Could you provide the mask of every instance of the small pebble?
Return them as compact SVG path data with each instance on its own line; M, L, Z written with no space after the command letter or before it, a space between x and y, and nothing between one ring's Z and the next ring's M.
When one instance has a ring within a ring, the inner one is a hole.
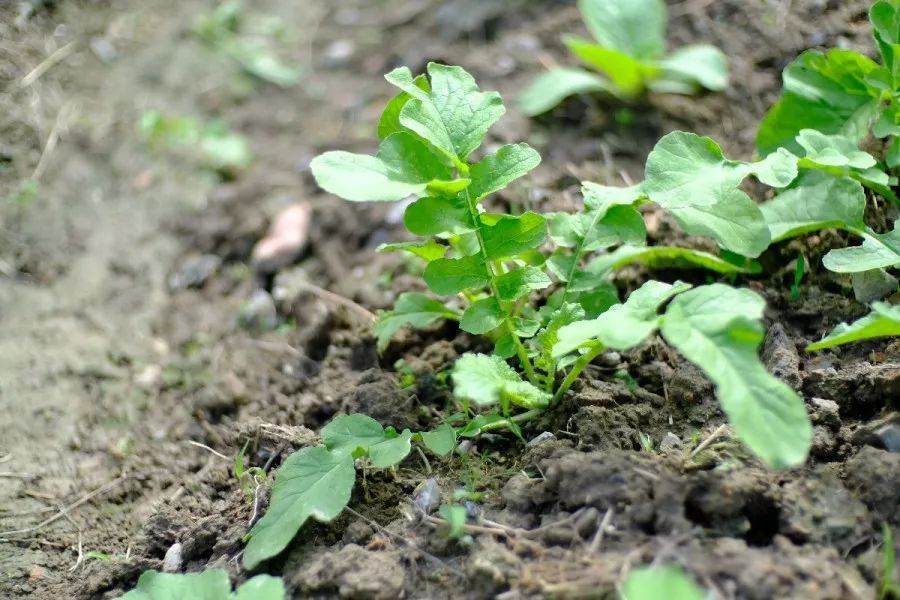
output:
M168 283L169 289L173 291L189 288L201 287L218 269L221 264L221 260L218 256L209 254L193 255L184 260L175 271L169 276Z
M180 542L176 542L169 547L164 556L162 568L163 572L172 573L178 572L181 570L183 561L182 556L182 545Z
M527 447L532 447L537 446L545 442L554 440L557 438L552 432L546 431L538 435L527 443Z
M267 331L275 329L278 325L278 319L277 312L274 301L269 293L261 289L257 289L248 300L241 308L238 317L238 322L241 327L256 331Z
M667 432L663 439L661 441L659 445L659 452L666 453L671 451L681 446L682 443L680 438L672 432Z
M419 491L414 501L415 506L425 514L429 514L437 510L441 503L441 490L436 480L432 478L427 480Z

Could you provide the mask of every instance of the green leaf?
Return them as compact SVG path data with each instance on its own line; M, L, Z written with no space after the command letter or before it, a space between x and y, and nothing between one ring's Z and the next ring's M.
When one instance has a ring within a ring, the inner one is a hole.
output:
M409 325L415 328L423 328L441 319L459 320L459 313L446 307L441 303L420 293L408 292L402 294L398 297L392 310L379 315L374 327L377 343L377 348L380 353L386 348L390 340L402 327Z
M367 415L359 414L338 415L323 428L321 434L326 447L332 454L357 457L367 455L372 464L377 468L385 468L398 463L407 456L411 449L410 442L412 434L408 429L397 435L389 435L379 423Z
M887 0L881 0L873 4L869 13L870 21L873 27L873 36L879 47L885 65L892 76L894 87L897 87L899 64L898 54L900 52L900 8L895 1Z
M286 597L286 592L284 584L281 578L265 575L259 575L250 579L238 588L233 600L282 600Z
M422 198L410 204L406 209L404 216L404 224L411 233L422 236L433 236L451 233L459 234L474 230L474 228L465 199L457 196L452 198L444 197L428 197Z
M513 301L533 291L548 288L552 283L549 277L538 267L528 266L516 269L499 276L495 280L499 301Z
M828 135L812 129L802 129L795 139L806 153L805 158L819 165L837 167L847 167L863 170L876 166L877 162L873 156L866 152L859 150L855 142L841 135Z
M493 260L514 257L539 246L545 241L547 231L544 217L536 213L529 211L519 216L501 215L492 226L485 223L489 217L484 214L480 216L482 223L480 228L487 260Z
M430 451L439 456L447 456L456 446L457 439L455 429L450 425L445 423L432 431L421 432L420 435L422 442Z
M162 573L154 571L146 571L139 577L136 589L131 591L120 597L120 600L223 600L231 597L231 587L227 572L223 569L214 569L203 572L179 574L171 573Z
M354 461L350 453L333 453L322 447L306 447L288 457L278 471L267 512L253 527L243 557L243 564L246 569L253 569L260 563L279 554L290 542L309 517L321 522L329 522L338 516L349 501L355 477Z
M441 258L445 255L448 247L433 240L429 240L422 242L410 242L388 243L382 244L376 247L376 252L385 252L404 251L423 259L428 262Z
M556 367L556 361L553 355L553 349L559 341L559 333L562 328L585 318L585 310L578 303L567 302L554 311L546 326L538 332L534 340L539 352L535 360L535 364L551 377L555 377Z
M640 263L651 269L676 268L702 268L723 274L755 272L751 269L731 263L709 253L686 248L663 246L639 247L624 245L610 253L597 256L583 269L587 273L597 276L603 276L612 271L634 263Z
M893 230L885 234L877 234L870 231L856 232L864 238L861 246L833 249L824 256L822 261L824 266L829 270L840 273L856 273L873 269L893 267L900 264L900 222L898 222Z
M503 189L511 182L523 176L540 164L541 159L539 153L525 143L503 145L495 154L487 155L471 167L470 176L472 183L469 189L472 201L477 202L487 195Z
M870 339L892 336L900 336L900 305L892 305L882 302L878 302L872 305L873 312L852 323L842 323L835 327L828 335L818 342L809 345L805 348L809 351L814 351Z
M679 283L673 285L652 280L645 283L631 294L625 303L615 305L595 319L575 322L560 328L558 335L558 341L553 347L552 354L554 358L559 358L579 348L599 344L606 348L622 351L632 348L640 344L658 328L661 317L657 314L658 308L674 296L690 289L690 285Z
M405 130L400 123L400 114L403 107L412 97L408 92L403 91L390 100L386 106L379 121L378 128L378 135L379 139L383 139L394 133ZM425 75L418 75L412 82L413 85L426 93L430 91L428 81Z
M567 68L555 68L540 75L534 79L518 98L520 108L528 116L535 116L548 111L561 103L564 99L577 94L600 92L616 93L616 89L610 81L599 75L581 69Z
M687 46L677 49L665 57L659 64L662 72L659 76L660 81L685 85L685 92L692 93L698 88L703 88L713 91L721 91L727 88L729 81L728 62L727 58L721 50L711 45L700 44ZM654 82L653 87L658 88L660 84Z
M786 152L780 151L757 163L726 160L720 148L712 139L685 132L674 132L662 137L648 157L646 167L646 177L641 189L650 199L672 213L687 234L710 236L726 249L747 257L758 257L770 244L770 235L761 211L753 200L738 187L746 176L753 174L763 183L776 187L787 186L797 175L796 157Z
M841 134L858 143L866 134L879 111L880 93L867 82L869 78L884 73L884 69L868 58L852 50L833 49L824 54L815 50L807 50L796 59L783 71L783 95L763 118L757 136L757 146L760 153L766 155L782 147L797 153L801 149L794 139L802 129L814 129L826 134Z
M649 567L632 570L622 586L622 600L659 600L664 598L668 600L704 600L706 595L680 568L672 566L664 567Z
M649 60L661 57L665 51L666 6L663 0L579 0L578 5L586 26L594 38L603 46L615 49L641 60Z
M574 35L565 35L563 41L571 52L585 63L605 74L617 89L618 95L626 97L634 97L638 95L644 90L645 80L655 74L657 68L644 64L639 60L619 50L595 44Z
M424 272L423 277L426 283L433 292L443 295L452 295L468 289L480 289L487 285L491 280L482 256L474 255L455 259L441 258L429 263Z
M503 399L528 409L544 408L549 402L551 396L524 380L501 358L491 355L467 353L458 359L453 368L451 376L454 386L454 396L460 400L469 400L480 406L496 404Z
M430 79L430 91L426 92L415 86L410 71L404 67L391 72L386 78L412 96L401 109L399 120L401 125L417 134L455 161L463 161L480 146L487 131L505 112L502 100L497 92L480 92L474 78L460 67L443 65L433 62L428 64L427 69Z
M756 354L764 336L761 320L765 304L763 299L750 290L733 288L719 283L696 288L677 297L670 303L663 318L662 335L689 360L701 368L716 385L720 402L738 436L764 463L773 468L784 468L800 465L805 461L811 444L812 430L803 400L788 386L768 373Z
M643 244L646 240L646 231L643 219L637 209L631 206L618 206L605 207L601 210L591 210L586 204L584 212L574 214L561 212L547 214L550 237L557 246L568 248L580 248L579 253L603 249L620 243Z
M459 505L450 505L444 504L439 507L439 514L447 521L448 527L448 537L452 539L460 539L465 533L465 527L467 515L466 507Z
M770 201L760 206L774 242L802 235L816 230L834 228L864 228L863 217L866 201L864 190L859 183L846 177L836 177L822 173L811 172L803 174L795 186L784 191Z
M498 299L492 296L476 301L470 305L463 314L460 324L460 328L464 331L474 334L485 334L497 328L503 321L505 317L505 313L499 303Z

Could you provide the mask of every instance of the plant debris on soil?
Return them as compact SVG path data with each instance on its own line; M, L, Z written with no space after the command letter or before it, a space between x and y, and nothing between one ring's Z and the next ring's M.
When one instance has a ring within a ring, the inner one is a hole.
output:
M282 576L290 598L613 598L630 567L677 563L717 598L875 599L883 581L884 525L900 531L900 341L892 337L813 354L803 349L837 324L869 312L854 296L848 279L823 269L820 259L842 237L829 232L772 246L761 258L766 273L747 280L767 300L764 364L805 399L815 432L806 466L782 472L767 471L733 436L706 377L658 338L633 350L599 356L560 406L522 428L527 445L510 436L485 435L446 459L412 453L398 468L361 475L347 510L331 524L307 523L285 553L250 574L240 566L245 534L267 506L265 478L293 451L318 442L318 430L336 414L360 412L398 430L434 427L449 404L447 373L461 353L491 349L451 323L399 334L383 354L377 353L371 318L404 291L422 291L422 283L398 253L375 253L378 244L401 238L402 214L393 204L347 204L317 189L308 166L315 155L335 147L371 153L374 124L391 92L381 75L402 64L421 73L429 60L466 66L483 87L513 98L547 64L569 61L559 34L584 30L573 1L321 0L249 2L259 31L279 31L275 50L300 78L295 85L271 85L197 37L191 26L217 7L213 0L64 0L0 5L0 509L0 598L110 599L131 590L144 570L184 572L224 568L236 586L258 573ZM512 207L574 208L582 178L619 185L641 180L647 153L663 134L679 128L719 140L728 156L752 158L757 122L781 92L781 69L808 47L843 47L874 55L865 1L670 1L669 40L676 46L702 41L720 47L730 59L731 83L723 93L688 97L661 94L632 107L634 124L615 119L618 106L579 96L532 122L512 108L487 145L528 140L544 158L529 178L502 193ZM146 144L137 125L147 111L220 122L245 139L253 162L224 170L205 162L202 147L159 148ZM446 498L463 489L486 526L451 539L438 519L422 518L412 507L426 488ZM650 211L647 232L653 241L684 241L670 217ZM809 264L799 296L789 290L801 252ZM636 267L616 276L620 290L633 290L643 278ZM237 479L234 458L242 450L252 471Z

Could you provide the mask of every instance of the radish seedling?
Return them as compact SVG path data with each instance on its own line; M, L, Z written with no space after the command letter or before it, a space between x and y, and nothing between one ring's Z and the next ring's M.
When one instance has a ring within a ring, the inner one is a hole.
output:
M682 47L667 55L665 38L666 8L664 0L579 0L578 5L585 24L597 43L572 35L563 36L563 42L576 57L601 74L574 68L555 68L538 77L520 96L520 103L525 113L533 116L550 110L567 97L579 93L604 92L627 100L636 98L647 91L666 93L692 94L703 88L714 91L726 89L728 82L727 58L718 48L703 44Z
M259 575L247 581L232 593L228 573L223 569L213 569L198 573L175 574L146 571L140 576L136 588L120 597L120 600L281 600L285 598L286 591L282 579L266 575Z

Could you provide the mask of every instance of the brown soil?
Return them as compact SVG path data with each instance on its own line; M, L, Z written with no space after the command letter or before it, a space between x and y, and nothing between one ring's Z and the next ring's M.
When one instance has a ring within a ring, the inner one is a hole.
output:
M4 199L39 168L39 191L29 206L0 206L0 598L114 598L132 586L143 569L158 568L172 543L183 543L183 570L224 567L238 580L248 577L237 561L253 508L223 459L192 441L231 457L246 443L254 464L273 468L337 412L361 411L397 428L432 425L449 398L441 376L459 354L483 344L449 326L402 336L379 358L368 326L357 314L307 291L306 280L374 310L390 306L396 292L420 286L399 256L375 254L377 244L402 235L390 206L351 206L318 192L308 173L309 159L325 149L370 150L376 115L391 91L380 75L398 64L420 70L429 59L465 65L486 89L500 89L510 108L491 142L529 140L545 158L531 178L502 197L517 206L575 206L579 178L614 184L640 179L648 149L665 132L681 128L717 138L730 156L749 158L758 118L778 94L780 69L805 47L838 45L872 52L864 2L673 1L669 36L674 44L702 41L718 44L732 59L733 84L726 93L695 98L663 97L634 109L637 123L626 128L613 118L617 106L576 98L533 123L514 110L512 97L549 62L570 62L557 40L560 32L582 30L573 2L480 0L318 0L253 2L253 12L279 16L285 25L284 57L304 67L304 81L294 88L250 87L230 62L199 44L189 25L214 5L208 0L41 1L32 17L16 24L17 7L0 6L0 194ZM785 295L799 250L818 257L840 238L827 235L775 247L765 256L769 277L744 282L767 295L769 333L763 357L770 369L804 394L816 428L812 456L806 467L786 473L767 473L727 435L694 458L687 457L692 438L704 439L724 422L710 384L659 340L626 355L601 357L558 410L524 432L529 439L547 429L557 439L527 448L505 437L478 440L478 454L430 462L445 495L460 486L482 493L482 516L528 532L449 543L434 529L406 518L404 508L429 474L415 453L394 473L372 473L354 490L353 510L330 525L307 525L285 554L263 570L283 575L293 598L610 598L629 565L675 561L721 598L873 598L881 575L882 523L900 528L900 455L878 447L872 428L900 399L900 344L882 341L810 356L801 349L839 321L865 314L844 280L824 271L814 260L799 301ZM134 126L147 109L223 120L250 140L255 165L226 184L189 159L148 151ZM259 285L248 265L251 248L280 208L297 199L312 203L314 224L307 252L272 281L282 328L261 334L237 326L237 313ZM25 87L19 83L43 59L69 44L60 61ZM415 373L415 385L403 389L393 364L402 357ZM659 447L669 433L683 443L664 452L642 450L641 434ZM678 235L664 217L651 234L669 240ZM194 288L170 289L170 275L198 279ZM198 274L202 254L220 258L218 269ZM612 528L595 544L598 522L608 514ZM638 383L633 390L611 374L622 369ZM641 273L629 273L619 281L625 291Z

